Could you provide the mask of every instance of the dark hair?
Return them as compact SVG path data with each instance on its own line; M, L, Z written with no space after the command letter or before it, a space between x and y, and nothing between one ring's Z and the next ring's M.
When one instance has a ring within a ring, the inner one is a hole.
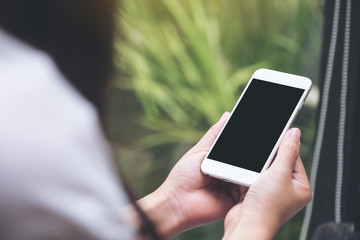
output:
M104 91L112 72L113 65L112 61L113 49L114 21L114 11L116 4L115 0L98 1L94 0L78 0L74 1L58 0L35 0L31 1L23 0L0 0L0 24L7 30L16 36L41 50L45 51L51 55L60 69L70 82L89 100L97 107L101 114L103 113L104 95Z
M0 0L0 26L19 38L23 40L37 48L46 52L53 58L58 67L69 81L79 90L81 94L95 105L101 117L105 116L104 115L105 91L113 72L113 59L115 24L115 18L117 6L117 0L7 0ZM152 223L136 203L131 191L123 181L126 190L144 224L140 230L140 233L144 233L155 239L161 239Z

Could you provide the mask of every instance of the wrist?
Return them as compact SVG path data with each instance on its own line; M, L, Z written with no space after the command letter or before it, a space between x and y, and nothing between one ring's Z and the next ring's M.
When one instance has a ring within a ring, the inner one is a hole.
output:
M273 239L280 226L278 219L273 215L271 213L259 212L252 213L247 211L241 211L245 209L240 209L230 221L225 220L225 231L223 239L245 239L249 240L256 239L262 239L264 240L269 239Z
M185 218L177 204L175 199L158 189L154 192L139 200L137 202L141 208L155 225L159 233L163 238L167 239L185 230Z
M237 223L233 228L227 229L225 231L223 239L226 240L233 239L237 239L239 240L244 239L248 240L257 239L267 240L268 239L273 239L276 233L277 232L272 229L267 227L258 222L252 222L245 221Z

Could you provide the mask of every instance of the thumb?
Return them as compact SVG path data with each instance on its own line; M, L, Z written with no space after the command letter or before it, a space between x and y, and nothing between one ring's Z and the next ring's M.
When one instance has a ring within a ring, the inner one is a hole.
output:
M198 152L203 151L208 151L216 139L220 132L223 127L228 119L230 115L230 113L229 112L225 112L217 123L210 128L207 132L200 140L192 149L192 151Z
M297 128L293 128L288 131L285 136L281 143L276 157L273 163L270 168L275 169L275 168L281 171L284 171L289 173L292 174L293 169L297 158L298 158L299 154L300 144L300 139L301 133L299 129Z

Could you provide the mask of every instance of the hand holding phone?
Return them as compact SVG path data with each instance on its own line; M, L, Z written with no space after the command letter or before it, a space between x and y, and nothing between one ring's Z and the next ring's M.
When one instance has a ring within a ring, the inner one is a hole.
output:
M266 174L261 174L256 182L249 188L240 204L234 205L228 212L225 219L225 233L223 239L273 239L278 229L311 201L313 196L312 190L299 154L300 144L300 130L295 128L287 132L279 147L278 153L271 166L266 170Z
M227 181L246 186L250 186L258 178L260 173L268 168L275 155L281 140L295 118L310 91L312 83L310 79L299 76L266 69L259 69L253 75L235 106L228 121L223 128L208 154L202 162L201 169L204 174Z

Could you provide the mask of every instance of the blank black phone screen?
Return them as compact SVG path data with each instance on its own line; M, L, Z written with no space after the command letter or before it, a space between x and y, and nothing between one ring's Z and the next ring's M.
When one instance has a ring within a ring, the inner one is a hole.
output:
M302 89L286 86L257 79L253 79L244 95L238 104L230 119L221 134L207 158L225 163L257 172L261 171L270 154L294 110L305 89Z

